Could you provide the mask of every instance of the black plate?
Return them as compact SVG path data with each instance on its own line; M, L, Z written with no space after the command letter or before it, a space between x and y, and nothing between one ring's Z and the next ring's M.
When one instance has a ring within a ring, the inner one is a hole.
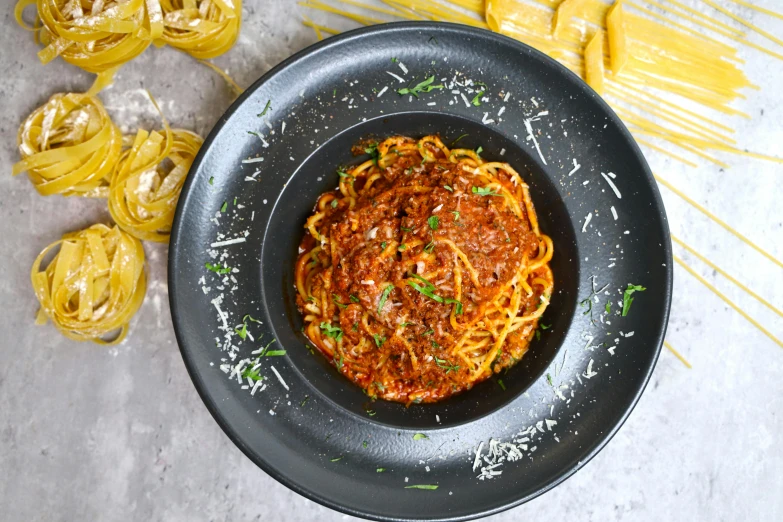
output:
M212 415L240 449L269 474L301 494L343 512L378 519L462 520L494 513L525 502L563 481L597 453L625 420L649 379L663 340L669 310L672 279L670 241L663 206L647 164L630 135L608 106L577 77L544 55L516 41L488 32L451 24L401 23L356 30L314 45L277 66L243 94L216 125L196 159L181 196L171 240L169 275L172 316L183 357L196 387ZM483 158L511 162L529 184L543 230L555 240L555 294L542 322L549 325L518 366L464 394L439 404L406 407L381 401L372 402L316 354L309 352L294 304L293 267L304 223L318 195L337 186L336 166L355 161L348 150L359 138L400 133L417 137L437 131L447 143L464 134L460 146L483 147ZM234 365L273 338L286 356L264 358L260 371L266 388L253 394L221 370L221 365ZM482 442L484 455L492 440L513 443L522 456L492 469L503 474L481 481L473 467L475 450ZM224 344L222 312L231 331L249 314L263 323L247 322L255 341L234 335L235 361L218 344ZM431 76L447 87L414 97L398 95L396 90ZM203 268L214 260L209 252L227 253L226 263L239 271L222 277ZM628 283L643 285L627 317L616 315ZM486 101L464 86L450 85L457 73L457 81L483 82ZM595 283L596 290L608 284L595 303L583 302ZM214 241L244 237L243 243L211 248ZM436 490L405 488L412 485L438 485ZM269 99L271 110L259 118ZM406 79L400 84L389 72ZM264 161L242 163L258 156Z

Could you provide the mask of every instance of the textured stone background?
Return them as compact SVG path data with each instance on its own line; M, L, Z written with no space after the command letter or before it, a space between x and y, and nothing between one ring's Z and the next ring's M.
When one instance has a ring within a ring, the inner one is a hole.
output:
M64 232L109 219L104 201L39 197L24 177L10 177L11 164L18 160L15 143L18 124L54 92L86 90L92 77L58 60L44 67L37 61L34 41L12 21L13 0L6 0L0 8L0 167L0 242L3 262L0 283L0 518L9 521L189 521L202 520L329 521L349 518L296 495L259 470L233 446L206 411L186 373L171 328L166 285L166 246L145 244L151 276L146 300L125 343L111 349L65 340L50 326L33 326L37 306L30 287L29 268L37 253ZM695 366L690 371L664 350L646 393L624 427L602 453L559 488L492 521L532 520L782 520L783 406L783 351L684 271L676 267L674 301L668 338ZM233 98L222 79L186 55L153 47L120 71L114 86L100 94L116 122L127 128L158 126L156 116L141 89L151 89L171 122L205 135ZM780 207L783 170L780 165L724 155L732 170L706 166L692 170L647 150L651 167L778 257L783 259L783 214ZM235 49L215 61L245 86L283 59L315 41L313 32L300 24L299 7L291 0L245 0L243 31ZM783 272L664 189L663 193L672 231L780 306L783 302ZM759 53L743 50L748 76L763 89L736 105L753 116L753 120L732 119L741 145L783 157L783 66ZM778 336L783 338L783 321L686 254L700 272ZM743 15L778 35L783 33L783 22L744 10ZM780 9L779 1L765 0L757 4Z

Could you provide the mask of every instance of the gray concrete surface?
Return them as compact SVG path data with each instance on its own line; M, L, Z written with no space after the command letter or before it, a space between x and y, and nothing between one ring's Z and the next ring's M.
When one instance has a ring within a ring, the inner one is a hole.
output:
M11 178L11 165L19 158L14 144L19 123L54 92L88 88L90 76L58 60L44 67L38 63L32 37L13 23L12 0L0 6L0 196L2 271L0 294L0 519L7 521L273 521L338 520L349 518L299 497L262 472L236 449L208 414L186 374L171 328L166 285L166 246L146 244L150 281L146 300L125 343L111 349L64 339L50 326L33 326L36 304L29 281L29 267L39 250L64 232L108 219L104 201L38 196L24 176ZM598 457L557 489L515 510L491 518L495 521L530 520L783 520L782 444L783 351L678 266L668 340L694 364L690 371L668 352L663 353L647 392L623 429ZM217 75L174 50L152 48L122 69L114 86L101 95L115 120L128 128L157 125L156 116L140 89L152 90L172 123L205 134L231 101L231 92ZM726 171L707 165L692 170L647 150L652 167L776 256L783 259L783 215L779 206L783 172L779 164L723 155L732 168ZM243 32L234 50L215 61L244 86L290 54L314 42L314 33L301 25L292 0L245 0ZM673 231L779 306L783 303L783 270L755 253L668 191L662 190ZM748 76L763 89L736 105L753 116L753 121L733 119L741 146L783 156L782 66L759 53L743 50ZM783 321L686 254L697 270L781 338ZM742 11L774 34L783 32L783 22ZM758 4L779 9L775 0L764 0ZM352 27L329 18L331 26Z

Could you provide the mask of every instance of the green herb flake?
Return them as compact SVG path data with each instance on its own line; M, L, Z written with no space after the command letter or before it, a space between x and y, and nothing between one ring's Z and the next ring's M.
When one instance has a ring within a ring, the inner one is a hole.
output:
M389 284L383 291L380 298L377 310L377 314L381 314L383 306L384 306L387 300L389 295L394 288L394 284Z
M646 290L646 288L640 285L634 285L629 283L623 295L623 306L621 315L624 317L627 315L634 299L631 295L636 292L641 292Z
M450 361L436 357L434 357L437 366L441 368L446 370L446 374L452 371L458 371L461 367L457 365L453 365Z
M326 336L334 339L339 342L342 339L343 333L342 329L338 327L334 327L329 323L323 321L320 325L321 330L323 331Z
M308 401L310 397L309 395L306 395L304 399L301 401L300 406L301 407L303 407Z
M551 376L548 372L546 375L546 379L548 383L550 386L554 386L553 383L553 381Z
M413 230L412 228L401 226L401 230L405 232L412 232Z
M450 145L450 147L454 147L454 145L462 139L468 136L467 132L466 134L461 135L453 141Z
M475 153L478 155L479 155L483 152L483 148L484 147L480 146L476 149Z
M399 61L396 57L392 57L391 60L392 63L398 63Z
M232 269L224 264L222 267L218 264L213 264L209 262L205 262L205 268L210 271L214 272L221 275L229 273Z
M552 325L546 325L542 323L538 325L542 330L546 330L550 329Z
M448 190L450 192L454 192L454 190L451 186L447 185L444 185L444 189Z
M249 378L255 382L265 379L257 372L261 369L252 370L250 366L242 372L242 378Z
M367 448L368 447L368 443L367 441L363 441L362 445L363 445L364 448Z
M480 106L481 104L481 98L484 94L486 90L481 90L483 91L478 92L474 98L472 99L471 104L474 106Z
M331 208L337 208L337 207L339 203L337 199L336 198L332 200L331 204Z
M484 187L480 187L472 186L472 193L481 196L498 196L502 197L502 195L495 191L489 188Z
M506 391L506 387L502 379L498 379L497 382L500 387L503 390L501 391Z
M459 221L460 217L460 212L455 210L450 212L454 215L454 222Z
M611 312L611 302L609 301L607 301L605 305L605 310L607 314L610 314Z
M403 243L399 245L398 250L399 251L401 252L405 250L406 249L406 245Z
M541 336L541 334L540 330L537 329L535 332L535 336L536 340L540 340Z
M381 473L387 470L385 469L387 468L385 468L380 467L376 469L376 473Z
M282 356L286 355L286 350L269 350L271 351L266 351L264 354L265 357Z
M445 87L442 85L432 85L436 76L433 75L411 88L402 88L397 90L398 94L403 95L410 94L418 98L420 93L426 93L430 92L435 89L442 89Z
M438 489L438 485L437 485L416 484L418 485L415 485L405 486L405 489L413 489L432 490L436 490Z
M373 334L373 338L375 343L377 347L381 347L385 342L387 340L386 337L384 337L378 334Z
M378 413L373 410L366 410L366 412L368 415L369 416L374 416Z
M337 462L344 458L345 457L341 456L339 457L330 459L331 462Z
M214 185L214 176L211 176L208 181L208 182L210 185Z
M387 242L385 241L384 240L381 244L382 251L383 250L385 250L387 246Z
M228 203L224 201L220 209L221 214L222 213L225 213L227 209Z
M339 297L337 294L333 294L333 301L340 309L344 309L348 306L347 305L342 303L339 301Z
M413 435L413 440L421 440L430 438L425 434L421 433L417 433Z
M434 241L430 241L427 245L425 245L424 249L423 249L425 253L429 254L433 252L435 247L435 245Z
M338 176L347 180L348 183L353 183L354 179L355 179L352 175L348 174L345 170L341 169L337 171Z
M377 161L379 157L378 144L377 142L370 144L369 146L364 149L364 152L372 157L374 163L377 165Z
M271 100L268 100L265 106L265 107L261 113L256 116L258 117L262 117L267 114L267 113L271 108Z
M358 297L352 294L350 294L349 297L350 301L354 303L359 303L360 301Z
M438 216L432 216L428 217L428 224L431 230L435 231L438 229L439 225L439 220Z
M422 336L426 336L429 335L434 334L434 330L433 329L429 329L423 333Z

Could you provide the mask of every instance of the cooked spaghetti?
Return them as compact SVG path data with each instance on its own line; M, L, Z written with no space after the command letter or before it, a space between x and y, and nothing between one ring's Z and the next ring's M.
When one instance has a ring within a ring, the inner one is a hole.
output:
M527 186L510 164L484 161L474 150L448 149L437 136L427 136L418 141L395 135L376 145L358 148L376 156L355 167L339 171L339 190L320 195L313 214L306 222L307 233L301 243L296 268L297 305L304 317L306 335L340 372L374 397L406 403L434 402L463 391L520 360L527 350L552 294L553 276L548 264L553 254L552 239L541 233Z
M144 267L145 254L140 241L116 227L111 228L98 224L80 231L64 235L62 239L46 247L35 260L31 272L32 285L41 307L38 313L37 324L44 324L48 318L68 338L83 341L89 340L102 344L114 344L120 342L126 334L130 320L142 303L146 290L146 277ZM59 247L56 255L42 268L50 253ZM113 339L107 341L103 337L115 331L119 332Z

